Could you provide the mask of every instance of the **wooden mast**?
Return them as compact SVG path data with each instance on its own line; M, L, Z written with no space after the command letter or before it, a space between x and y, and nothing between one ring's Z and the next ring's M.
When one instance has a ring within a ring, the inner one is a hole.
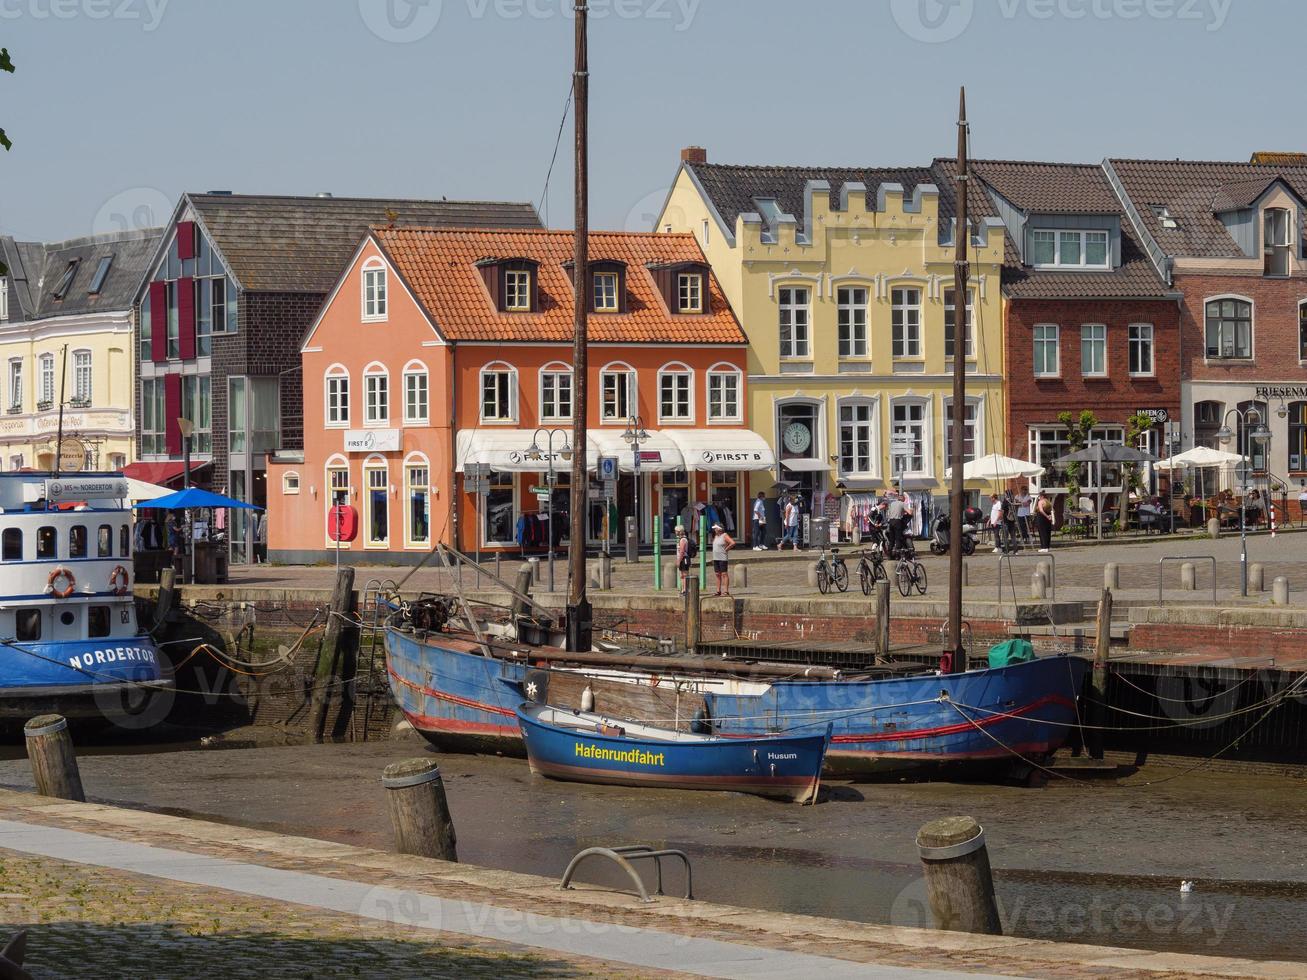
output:
M574 279L573 424L570 501L569 585L567 611L567 649L573 651L591 650L592 615L587 596L586 550L589 472L587 446L587 342L590 293L588 269L588 6L586 0L577 0L575 10L574 120L575 124L575 188Z
M962 597L964 490L964 435L966 412L966 342L968 333L967 310L969 224L968 218L969 168L967 140L968 126L966 118L965 87L961 87L957 128L957 209L955 232L954 291L954 364L952 412L952 440L948 448L952 469L950 500L949 632L946 649L952 653L954 670L967 670L966 658L962 643Z

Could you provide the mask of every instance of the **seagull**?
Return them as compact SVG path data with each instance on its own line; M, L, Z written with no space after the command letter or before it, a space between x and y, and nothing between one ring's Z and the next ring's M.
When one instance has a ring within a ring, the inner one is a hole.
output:
M1195 882L1191 880L1183 880L1180 884L1180 893L1190 893L1193 889Z

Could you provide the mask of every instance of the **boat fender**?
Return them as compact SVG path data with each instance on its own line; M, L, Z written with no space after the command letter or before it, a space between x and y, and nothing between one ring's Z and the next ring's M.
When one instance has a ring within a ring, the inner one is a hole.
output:
M585 712L590 712L594 711L595 700L593 691L591 686L587 685L583 691L581 697L581 710Z
M51 592L56 598L63 599L69 597L75 591L76 581L72 571L59 564L50 574L47 585L47 591ZM56 587L55 582L61 578L66 584L61 587Z
M698 734L703 734L708 735L713 734L713 727L711 713L705 701L703 706L695 712L691 724L691 732Z
M120 564L113 569L109 578L109 585L113 594L119 596L126 595L128 591L130 581L128 572L124 566Z

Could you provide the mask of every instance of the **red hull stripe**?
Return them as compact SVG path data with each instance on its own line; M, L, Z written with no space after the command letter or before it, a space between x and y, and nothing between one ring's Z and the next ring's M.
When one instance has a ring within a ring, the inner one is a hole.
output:
M1063 695L1047 695L1023 707L999 714L988 715L978 719L973 723L964 721L953 724L931 728L889 732L837 735L832 737L832 743L869 742L912 740L955 734L972 730L977 726L984 728L1030 712L1049 704L1072 708L1075 704Z
M437 691L414 683L402 677L395 672L393 668L389 668L390 676L403 685L426 696L449 702L473 709L508 717L515 718L517 714L513 711L464 698L445 692Z

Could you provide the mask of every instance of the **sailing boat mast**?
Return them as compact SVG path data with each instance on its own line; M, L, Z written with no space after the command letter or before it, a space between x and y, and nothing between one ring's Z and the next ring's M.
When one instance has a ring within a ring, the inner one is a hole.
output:
M574 120L575 124L575 220L573 265L574 273L573 430L570 496L569 587L567 610L567 648L571 651L591 650L592 612L586 593L586 541L589 475L587 445L587 341L590 292L588 269L588 6L586 0L576 0L575 15Z
M960 91L957 137L957 212L955 230L954 293L954 336L952 422L952 440L948 448L952 467L950 509L948 651L953 654L954 670L967 669L962 642L962 597L964 490L964 434L966 414L966 341L971 328L967 315L968 259L969 228L968 219L969 168L968 153L968 126L966 117L965 86Z

